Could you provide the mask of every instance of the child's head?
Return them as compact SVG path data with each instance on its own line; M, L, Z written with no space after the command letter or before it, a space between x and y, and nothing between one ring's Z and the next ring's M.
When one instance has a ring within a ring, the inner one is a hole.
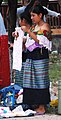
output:
M31 16L29 12L25 12L25 10L20 16L19 22L20 26L26 26L28 23L31 27L32 23Z

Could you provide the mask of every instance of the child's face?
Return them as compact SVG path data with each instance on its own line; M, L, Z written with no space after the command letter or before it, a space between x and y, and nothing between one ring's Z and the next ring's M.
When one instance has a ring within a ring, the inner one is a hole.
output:
M19 25L22 26L26 26L26 20L24 18L19 20Z

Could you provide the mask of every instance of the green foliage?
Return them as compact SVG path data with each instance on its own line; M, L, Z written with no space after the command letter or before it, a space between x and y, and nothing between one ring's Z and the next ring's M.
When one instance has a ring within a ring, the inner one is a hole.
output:
M52 82L54 81L58 81L57 80L61 79L61 55L60 54L58 55L50 55L50 59L49 68L49 77Z
M3 2L8 2L8 0L3 0Z

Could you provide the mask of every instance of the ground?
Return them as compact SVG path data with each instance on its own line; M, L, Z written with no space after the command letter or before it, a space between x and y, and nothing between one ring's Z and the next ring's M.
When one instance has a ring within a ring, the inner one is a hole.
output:
M46 115L42 115L31 117L19 117L13 118L1 119L4 120L61 120L61 115L49 114L44 114Z

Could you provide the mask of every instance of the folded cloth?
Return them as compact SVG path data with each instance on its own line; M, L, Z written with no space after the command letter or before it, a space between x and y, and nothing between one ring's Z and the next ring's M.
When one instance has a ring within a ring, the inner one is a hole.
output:
M13 53L13 69L19 70L20 72L22 65L22 44L24 33L21 29L21 27L17 27L16 29L16 33L17 31L19 35L17 38L17 39L14 40Z

